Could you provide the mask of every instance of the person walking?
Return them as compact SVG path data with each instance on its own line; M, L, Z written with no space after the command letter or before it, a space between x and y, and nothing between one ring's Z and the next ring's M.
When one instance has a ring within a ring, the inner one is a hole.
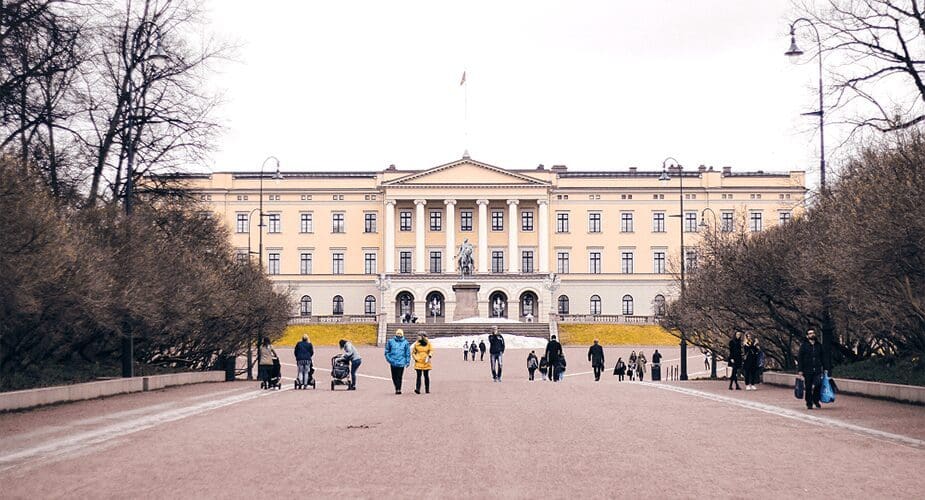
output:
M639 381L644 381L644 378L647 360L643 353L641 351L637 358L637 373Z
M729 365L732 367L732 372L730 377L729 390L733 390L733 382L735 385L735 390L740 390L738 382L738 374L742 367L742 331L736 331L733 338L729 341L728 348L729 353L728 358Z
M264 337L261 345L258 351L258 376L261 381L261 387L265 389L269 386L270 379L274 377L274 362L278 363L278 356L272 346L269 337Z
M425 393L429 394L430 390L430 380L429 373L432 367L431 362L433 349L431 344L427 338L426 332L422 331L414 345L411 354L415 362L416 380L415 394L420 394L422 375L424 380Z
M555 371L560 358L564 357L562 347L555 335L552 335L550 340L547 344L545 354L545 358L547 362L548 378L551 381L557 381L555 377Z
M803 374L805 389L805 401L808 411L814 408L821 408L820 397L822 378L824 368L823 361L824 359L822 345L816 341L816 335L814 330L809 329L806 338L799 350L797 359L799 371Z
M295 358L297 362L298 371L297 378L300 386L308 386L312 379L313 370L312 361L314 350L307 334L303 334L302 339L295 347L294 352Z
M543 381L546 381L548 377L548 362L545 354L540 358L539 365L539 369Z
M464 354L464 361L468 361L469 346L469 342L467 340L464 344L463 348Z
M487 348L485 343L484 340L480 340L478 347L480 354L480 361L484 361L484 355L486 352Z
M601 372L603 371L605 363L604 351L598 339L593 339L593 345L589 348L588 355L588 360L591 362L594 375L596 381L600 381Z
M403 329L398 329L393 338L387 341L384 351L385 359L390 364L391 376L396 396L401 394L404 370L410 363L411 356L410 347L408 342L404 337Z
M744 349L744 363L743 363L745 382L745 390L750 391L757 390L755 384L757 383L758 357L759 351L751 334L747 334L745 338Z
M564 374L566 370L567 365L565 356L563 355L559 357L556 364L555 371L556 382L560 382L564 380Z
M635 365L635 363L637 359L637 355L634 349L631 353L631 354L628 359L628 360L631 365Z
M627 375L630 381L634 381L636 372L636 364L635 351L629 359L629 362L627 366Z
M657 348L653 354L652 377L652 381L661 380L661 362L662 356Z
M476 360L476 353L478 352L478 348L476 343L474 339L470 344L470 353L471 361L475 362Z
M704 349L701 349L702 353L704 356L704 365L705 371L710 369L710 355L708 351Z
M535 372L539 366L539 362L537 357L534 351L532 349L528 356L527 361L527 367L529 374L528 380L533 381Z
M356 349L351 342L346 339L342 339L338 342L340 347L344 352L344 359L350 363L351 369L351 383L347 390L356 390L357 371L362 362L362 359Z
M617 362L613 374L618 376L618 381L623 381L626 370L626 365L622 359L622 357L620 357Z
M498 332L498 327L493 325L492 332L488 338L490 347L489 348L491 369L493 380L496 382L501 382L503 363L503 353L505 349L505 345L503 337Z

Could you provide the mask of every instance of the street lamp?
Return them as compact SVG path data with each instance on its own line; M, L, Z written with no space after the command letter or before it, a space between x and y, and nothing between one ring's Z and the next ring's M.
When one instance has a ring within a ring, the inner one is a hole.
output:
M701 219L699 225L700 228L706 230L709 226L706 224L704 215L708 212L712 215L713 219L714 229L715 230L718 223L718 219L715 212L711 208L707 207L701 211ZM716 362L716 354L714 349L710 349L710 355L711 379L717 379Z
M801 17L797 19L790 24L791 47L784 54L794 60L805 53L797 46L795 38L795 29L797 24L802 21L809 25L815 32L818 50L817 54L818 62L818 95L819 107L817 111L801 113L806 116L818 116L819 120L820 154L820 191L824 192L826 187L824 135L824 120L822 66L822 53L821 38L818 30L814 23L808 18Z
M128 105L127 125L128 135L126 155L126 180L124 206L126 217L131 216L133 209L135 139L131 136L135 128L135 110L132 104L135 98L136 88L134 81L134 71L138 66L148 62L159 64L168 60L168 56L164 52L161 45L161 35L159 26L151 21L145 21L140 24L133 33L132 41L133 49L141 45L142 37L146 32L155 36L155 45L153 53L149 55L145 54L150 45L142 51L142 56L126 68L126 78L128 82ZM128 335L122 335L122 377L129 378L134 377L134 334L132 326L128 325Z
M667 170L670 160L678 170L680 213L678 216L680 219L680 283L681 285L680 296L683 301L685 290L685 262L686 258L684 250L684 206L683 167L674 157L667 157L663 162L663 171L658 180L665 183L671 180ZM680 370L680 380L687 380L687 345L685 333L682 328L680 343L680 355L681 359Z

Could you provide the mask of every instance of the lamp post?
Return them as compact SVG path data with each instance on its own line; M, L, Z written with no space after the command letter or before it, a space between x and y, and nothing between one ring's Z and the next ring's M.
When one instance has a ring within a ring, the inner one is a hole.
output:
M699 225L699 227L703 229L707 229L708 225L706 224L704 216L707 211L712 214L714 225L714 232L718 223L718 219L715 212L708 207L701 210L701 219ZM716 354L714 349L710 349L710 361L711 379L717 379L716 364Z
M802 114L808 116L818 116L819 120L820 154L820 191L824 193L826 186L826 168L824 142L824 122L822 66L822 53L821 38L818 30L814 23L808 18L802 17L797 19L790 24L791 47L785 52L785 55L794 59L805 53L797 46L795 39L795 31L796 25L802 21L810 26L814 32L816 36L818 51L817 55L818 61L818 110Z
M125 212L127 217L131 216L133 209L134 185L134 173L135 139L132 135L135 128L135 111L133 103L135 98L136 88L134 81L134 70L145 62L160 63L168 59L161 46L161 35L159 26L151 21L145 21L140 24L133 33L132 42L132 51L142 43L142 34L152 32L156 38L153 54L147 55L150 44L142 50L143 56L126 68L126 78L128 82L128 108L127 123L128 137L126 155L126 179L124 203ZM126 324L127 335L122 336L122 377L130 378L134 376L134 332L131 324ZM131 227L128 223L125 227Z
M667 170L670 161L674 162L674 166L678 169L680 213L679 215L680 221L680 296L683 301L685 290L685 276L686 258L684 250L684 206L683 169L682 165L673 157L667 157L663 162L663 170L659 180L666 183L671 180ZM687 347L686 336L682 328L680 343L680 355L681 359L680 368L680 380L687 380Z
M265 215L263 211L263 181L265 174L265 167L268 161L274 160L276 164L276 170L272 178L280 181L283 177L280 170L280 161L274 156L269 156L262 162L259 179L259 198L258 213L259 219L258 228L259 232L258 241L258 267L262 274L264 268L262 259L263 243L262 244L263 235L264 219ZM253 355L251 346L248 346L247 355L248 372L247 377L248 380L253 380ZM257 337L256 342L258 345L262 334L262 326ZM250 247L250 224L248 229L249 249Z

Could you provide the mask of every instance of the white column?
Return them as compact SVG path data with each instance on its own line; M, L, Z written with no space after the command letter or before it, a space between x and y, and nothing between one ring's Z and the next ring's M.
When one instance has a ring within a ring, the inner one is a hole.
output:
M491 272L488 266L489 259L488 256L488 226L489 224L487 212L487 208L489 201L485 199L476 200L478 207L478 245L477 249L478 257L478 272L485 273Z
M425 245L425 210L426 200L414 200L416 207L416 253L415 272L420 273L426 273Z
M519 273L518 239L519 227L517 214L519 201L515 199L507 200L509 209L508 226L509 224L508 247L508 272L513 273Z
M444 260L445 264L445 273L450 274L455 273L455 208L456 200L452 199L444 200L446 208L445 219L446 243Z
M395 273L395 210L396 200L385 200L385 207L384 248L384 273Z
M550 273L549 258L549 222L548 203L546 199L541 199L536 201L538 202L538 217L539 261L539 273Z

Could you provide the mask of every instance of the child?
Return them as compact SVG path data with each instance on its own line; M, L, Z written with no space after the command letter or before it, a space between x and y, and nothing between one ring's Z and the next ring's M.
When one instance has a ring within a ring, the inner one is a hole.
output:
M545 355L540 358L539 365L539 369L541 373L542 379L543 381L547 381L548 365L547 357Z
M534 374L538 366L537 355L536 357L535 351L531 351L527 359L527 366L529 374L529 380L532 381L534 380Z
M564 374L566 370L566 361L564 356L560 356L556 367L555 374L555 381L558 382L562 381L564 378Z
M627 368L627 375L629 379L629 381L633 381L635 376L636 370L636 365L635 361L631 358L630 362Z

